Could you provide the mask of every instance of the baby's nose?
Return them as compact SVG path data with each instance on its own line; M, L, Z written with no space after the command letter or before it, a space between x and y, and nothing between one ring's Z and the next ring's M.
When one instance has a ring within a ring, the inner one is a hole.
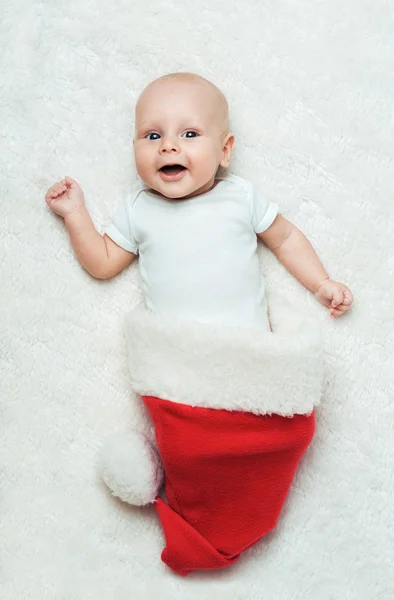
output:
M179 152L179 146L177 142L173 139L167 138L162 138L162 143L160 147L160 151L161 153L174 152Z

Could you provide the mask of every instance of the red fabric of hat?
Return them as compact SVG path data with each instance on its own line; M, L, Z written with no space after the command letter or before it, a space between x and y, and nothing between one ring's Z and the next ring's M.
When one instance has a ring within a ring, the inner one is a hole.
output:
M289 417L190 406L150 396L143 396L143 400L150 413L154 425L157 445L165 469L167 504L160 498L156 499L155 505L164 530L166 545L161 558L177 574L186 575L192 571L222 568L234 563L242 552L275 527L299 461L313 438L315 423L314 414L300 414Z

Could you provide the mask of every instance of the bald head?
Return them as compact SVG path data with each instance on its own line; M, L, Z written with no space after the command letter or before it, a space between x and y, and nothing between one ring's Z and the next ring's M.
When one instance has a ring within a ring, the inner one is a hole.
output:
M229 131L227 101L221 91L214 85L203 77L190 73L172 73L159 78L149 84L139 96L136 106L135 135L133 140L135 157L138 174L148 187L168 198L186 198L212 189L219 167L228 168L234 143L234 137Z
M182 89L194 90L203 104L208 103L214 118L219 128L221 136L224 137L229 131L229 112L227 99L218 87L203 77L194 73L184 72L167 74L151 82L141 93L137 101L135 113L136 115L136 130L143 114L146 105L154 96L161 95L164 89L172 89L174 93L182 94Z

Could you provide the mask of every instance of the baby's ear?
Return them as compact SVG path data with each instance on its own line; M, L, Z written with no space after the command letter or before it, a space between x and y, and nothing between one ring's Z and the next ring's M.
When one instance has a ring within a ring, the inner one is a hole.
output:
M227 134L223 141L222 155L222 159L220 163L222 167L226 168L229 166L234 145L235 141L234 135L230 133L228 134Z

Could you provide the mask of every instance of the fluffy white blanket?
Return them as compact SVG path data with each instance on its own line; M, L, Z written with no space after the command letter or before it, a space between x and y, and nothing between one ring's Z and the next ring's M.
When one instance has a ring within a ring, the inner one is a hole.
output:
M0 119L2 131L0 155L1 201L0 237L1 293L0 333L1 597L5 600L114 600L159 598L171 600L214 599L277 600L389 600L394 597L393 566L393 395L394 305L392 288L394 266L393 167L393 10L386 0L317 1L223 0L178 2L174 0L79 2L4 0L1 21ZM191 70L211 78L228 95L237 143L232 171L253 179L310 238L332 277L349 284L356 299L350 315L336 321L263 249L261 262L271 288L287 295L298 309L317 318L322 328L326 371L324 398L317 412L317 435L299 470L278 528L230 569L214 574L195 574L184 580L170 573L159 560L164 538L153 508L133 509L110 497L97 475L96 461L101 444L108 435L132 424L123 322L125 316L140 299L137 265L109 282L93 280L75 261L62 220L50 213L43 200L48 186L68 174L84 188L88 207L99 230L136 179L132 156L133 104L141 88L154 77L175 70Z

